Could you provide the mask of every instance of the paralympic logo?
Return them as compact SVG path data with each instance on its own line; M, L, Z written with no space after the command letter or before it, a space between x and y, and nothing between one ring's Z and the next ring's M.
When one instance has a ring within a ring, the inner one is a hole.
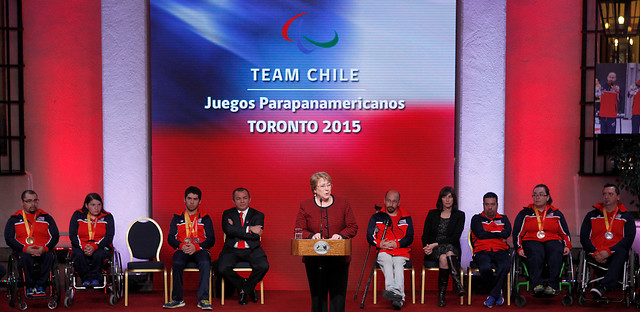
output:
M339 38L337 33L334 29L334 38L327 42L319 42L312 40L305 36L301 36L299 30L297 33L297 40L295 41L299 50L306 54L310 53L316 48L308 49L302 44L302 38L313 45L318 47L325 48L330 48L335 46L338 42ZM309 12L303 12L293 17L287 21L284 25L282 29L282 35L285 40L289 41L294 42L288 35L288 31L293 21L303 15Z

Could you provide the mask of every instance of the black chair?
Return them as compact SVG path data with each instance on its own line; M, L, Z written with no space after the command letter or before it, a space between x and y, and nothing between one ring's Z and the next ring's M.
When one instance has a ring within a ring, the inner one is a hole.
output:
M167 286L167 271L164 263L160 261L159 255L163 241L163 234L161 229L157 222L150 218L141 218L134 221L128 228L126 237L127 241L127 246L131 256L125 272L125 306L128 306L128 277L130 273L151 273L162 272L164 279L164 303L168 303ZM143 260L141 261L133 261L134 258Z

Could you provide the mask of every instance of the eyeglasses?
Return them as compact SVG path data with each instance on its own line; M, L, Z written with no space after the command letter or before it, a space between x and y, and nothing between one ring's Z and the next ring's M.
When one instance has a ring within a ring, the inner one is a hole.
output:
M23 200L25 203L30 204L35 202L36 203L40 202L39 201L39 199L29 199L27 200Z
M543 193L539 193L537 194L533 194L532 197L535 198L540 198L548 196L548 194Z
M316 186L319 188L331 188L332 186L332 184L330 183L326 184Z

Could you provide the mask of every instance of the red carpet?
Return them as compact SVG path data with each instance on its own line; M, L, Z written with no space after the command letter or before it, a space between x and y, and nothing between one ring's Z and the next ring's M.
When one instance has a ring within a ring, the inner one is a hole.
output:
M129 298L129 306L125 308L123 299L115 306L110 306L106 295L96 292L78 292L74 304L71 308L65 308L61 303L57 310L64 311L81 311L108 312L127 310L139 312L150 311L169 311L162 309L162 294L159 290L151 293L132 293ZM265 291L265 305L250 303L246 306L240 306L235 296L225 300L225 305L221 307L219 299L213 299L213 311L237 311L286 312L309 311L310 300L307 291L274 291ZM561 310L565 312L602 312L604 308L608 310L619 309L625 309L624 304L595 304L589 303L583 307L579 306L574 302L574 306L568 307L561 306L560 296L550 299L540 299L527 296L527 305L523 307L512 306L494 307L491 311L504 311L514 309L524 311L538 311ZM425 297L425 305L420 305L418 293L416 305L407 302L401 311L412 312L429 310L433 312L443 311L490 311L482 305L486 295L473 295L472 306L461 305L452 295L448 296L447 307L442 309L436 307L436 292L426 292ZM394 311L388 302L379 296L377 305L373 305L372 297L368 295L364 311ZM195 291L187 291L185 300L188 306L174 310L178 312L185 311L202 311L196 307ZM349 292L345 311L360 311L360 295L357 302L353 300L354 292ZM46 301L28 301L29 310L36 310L47 311ZM11 311L8 307L5 294L3 290L0 300L0 311ZM633 307L628 311L634 311Z

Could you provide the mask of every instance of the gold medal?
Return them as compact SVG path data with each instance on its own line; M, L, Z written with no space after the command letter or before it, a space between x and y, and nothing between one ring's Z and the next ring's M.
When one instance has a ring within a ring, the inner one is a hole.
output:
M25 230L27 236L26 240L25 240L28 245L30 245L34 244L35 240L32 235L34 228L35 224L30 226L30 223L28 219L24 210L23 209L22 213ZM34 224L37 219L40 213L38 209L34 218Z
M538 239L544 239L546 235L544 231L538 231L536 235Z
M194 237L193 240L194 243L198 243L199 244L200 243L200 239L198 237Z
M605 239L610 240L613 238L613 233L611 232L606 232L604 236L605 236Z
M191 238L188 237L184 239L184 243L188 244L191 243Z

